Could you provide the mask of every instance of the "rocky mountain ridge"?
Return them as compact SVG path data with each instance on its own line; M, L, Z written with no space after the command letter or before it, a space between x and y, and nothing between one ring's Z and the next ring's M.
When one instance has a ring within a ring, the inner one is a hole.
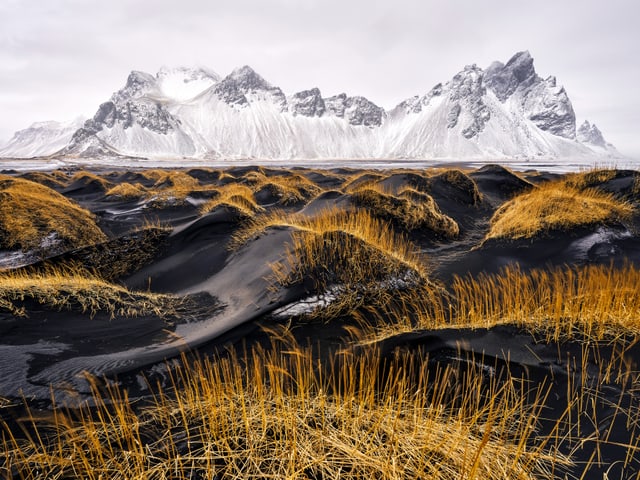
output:
M0 151L0 156L33 156L33 151L40 155L86 156L119 155L150 157L254 158L276 159L351 158L493 158L515 157L615 156L619 154L588 121L576 130L576 114L565 90L552 75L544 79L536 73L532 56L526 51L515 54L506 64L495 62L485 69L472 65L465 67L448 82L438 84L426 93L406 99L388 112L363 96L349 96L345 93L325 97L317 86L288 96L248 66L238 68L223 78L207 69L163 68L155 75L137 71L131 72L124 86L98 107L95 115L74 132L66 144L54 143L48 151L41 138L34 137L32 144L40 142L39 149L24 147L30 143L25 132Z

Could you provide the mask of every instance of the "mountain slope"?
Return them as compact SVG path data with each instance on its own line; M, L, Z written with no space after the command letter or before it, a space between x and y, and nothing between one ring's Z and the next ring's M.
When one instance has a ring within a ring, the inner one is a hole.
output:
M69 144L74 133L82 126L84 119L80 118L64 123L52 121L34 123L30 127L16 132L10 140L4 147L0 148L0 157L10 157L21 158L50 155L59 151Z
M519 52L505 64L496 61L485 70L473 65L465 67L448 82L437 85L425 94L407 99L388 112L364 97L339 94L325 98L317 87L287 95L278 87L271 84L248 66L240 67L224 78L206 69L163 68L155 76L142 72L132 72L123 88L114 93L82 127L77 130L58 154L72 156L126 155L144 157L255 158L275 159L388 158L476 158L537 157L550 158L594 156L619 157L619 153L588 125L576 131L576 116L566 91L552 76L544 79L536 73L530 52ZM23 140L25 156L32 156L40 140L34 136L33 141Z

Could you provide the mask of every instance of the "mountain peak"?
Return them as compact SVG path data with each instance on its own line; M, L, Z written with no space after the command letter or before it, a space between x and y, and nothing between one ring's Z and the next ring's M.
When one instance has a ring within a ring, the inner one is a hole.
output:
M534 66L534 60L529 51L525 50L526 51L519 52L512 56L505 66L505 68L510 70L515 78L521 83L528 79L536 76L536 72Z
M286 98L280 88L273 86L250 67L246 65L235 69L215 86L215 92L222 100L231 105L245 106L249 104L251 100L257 98L266 99L278 107L283 112L286 108Z
M225 80L229 79L235 82L242 90L267 90L273 88L271 84L269 83L253 69L250 66L247 65L234 69L231 74L227 76Z
M311 89L298 92L291 96L289 100L289 110L295 115L303 115L309 117L320 117L326 112L326 106L319 89L316 87Z
M237 67L233 70L229 76L236 78L238 78L250 75L257 75L257 74L253 68L248 65L243 65L245 66Z
M505 102L518 88L524 89L529 87L540 80L535 70L533 63L533 58L527 50L517 53L510 58L506 64L499 62L494 62L486 69L485 76L485 83L496 95L501 102Z
M598 146L605 147L607 143L604 138L602 133L595 124L591 124L588 120L585 120L580 126L577 131L577 138L580 142Z
M129 75L126 83L125 88L132 92L139 92L147 88L155 83L155 77L145 72L133 70Z

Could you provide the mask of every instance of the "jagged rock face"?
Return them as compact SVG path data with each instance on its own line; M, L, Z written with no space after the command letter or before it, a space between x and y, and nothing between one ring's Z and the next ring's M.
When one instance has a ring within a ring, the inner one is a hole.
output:
M110 101L116 104L121 104L131 100L137 99L144 95L153 89L156 84L156 77L144 72L136 71L132 71L128 77L125 87L113 94Z
M364 97L359 96L349 97L344 93L339 94L324 100L327 111L330 115L346 119L350 125L356 126L379 127L382 123L386 115L385 111Z
M155 86L155 77L145 78L132 73L125 88L113 94L112 99L102 104L92 119L87 120L82 128L72 138L77 141L99 132L105 128L111 128L120 123L125 130L136 124L148 130L161 134L166 134L173 129L178 122L163 105L143 96Z
M334 116L341 118L344 118L345 104L348 96L344 93L341 94L324 99L324 100L328 114Z
M516 53L505 65L499 62L495 62L488 67L485 73L485 85L493 91L501 102L505 102L518 88L525 89L529 87L540 80L534 69L533 63L533 59L528 51Z
M308 117L319 117L323 116L326 110L325 101L324 101L318 88L314 88L310 90L305 90L294 94L289 100L289 111L295 115L302 115Z
M248 65L235 70L216 85L213 92L226 103L232 106L245 107L254 99L264 100L268 100L278 107L281 111L285 111L287 106L286 97L280 88L274 87L265 80L252 69Z
M581 142L602 147L606 147L607 143L604 138L603 134L601 132L595 124L591 125L589 121L585 120L577 130L577 140Z
M457 125L459 116L461 111L461 107L459 103L456 103L449 111L448 115L447 116L447 128L450 129L454 128Z
M490 112L484 103L483 98L486 93L486 89L483 83L483 72L476 65L466 67L454 77L448 86L450 90L449 98L454 104L452 108L449 112L447 127L452 128L457 125L460 113L464 110L468 113L471 120L468 124L463 126L461 133L465 138L470 139L474 137L480 133L490 118Z
M155 133L166 134L178 123L171 115L162 104L145 97L145 95L155 90L156 86L156 77L142 72L133 71L129 76L125 87L113 94L110 101L102 104L93 118L87 121L83 127L87 134L94 134L105 128L112 128L119 122L125 130L136 124Z
M460 134L465 138L470 139L476 136L481 132L491 117L490 111L485 104L483 99L486 94L486 87L483 81L483 71L475 65L469 65L455 75L451 81L444 85L438 84L428 93L422 97L413 97L399 104L396 110L400 110L408 114L419 114L430 105L439 100L445 101L448 106L446 114L446 128L450 130L460 126ZM464 120L464 124L459 123Z
M124 87L113 94L110 100L101 104L93 118L86 121L83 126L74 133L70 143L64 152L68 154L103 155L113 154L121 145L110 146L110 142L116 137L127 137L127 131L135 127L141 131L165 137L180 129L180 121L169 112L165 103L156 99L162 93L158 83L159 75L155 76L142 72L135 71L130 74Z
M433 98L441 96L443 92L443 87L442 83L437 83L432 89L432 90L425 95L421 97L417 96L412 97L400 103L396 108L397 109L403 110L407 113L412 113L417 114L422 112L423 108L427 106Z
M485 76L485 85L492 90L498 99L503 103L513 96L520 102L524 113L540 129L565 138L575 139L575 114L573 108L564 88L556 85L555 77L550 77L544 80L537 75L533 65L533 59L527 51L517 53L504 65L499 62L495 62L486 69Z
M576 133L576 123L574 110L564 88L556 86L556 78L550 77L545 80L538 82L530 88L523 100L523 107L529 119L535 123L538 128L558 136L570 139L575 139Z

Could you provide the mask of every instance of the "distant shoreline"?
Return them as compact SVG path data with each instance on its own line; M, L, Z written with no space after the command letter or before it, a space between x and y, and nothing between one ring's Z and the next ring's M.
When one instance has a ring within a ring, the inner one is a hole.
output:
M135 158L127 157L119 158L115 157L102 159L80 158L0 158L0 171L10 172L47 171L72 168L96 170L161 168L172 169L205 167L220 168L256 166L291 168L301 167L328 170L334 168L370 169L381 170L404 168L408 169L443 168L475 169L487 165L495 164L519 171L533 170L560 173L577 172L597 168L640 169L640 160L627 158L621 159L610 159L595 163L592 158L546 159L411 159L404 160L390 159L305 159L298 160L284 159L260 159L256 158L236 159L161 158Z

